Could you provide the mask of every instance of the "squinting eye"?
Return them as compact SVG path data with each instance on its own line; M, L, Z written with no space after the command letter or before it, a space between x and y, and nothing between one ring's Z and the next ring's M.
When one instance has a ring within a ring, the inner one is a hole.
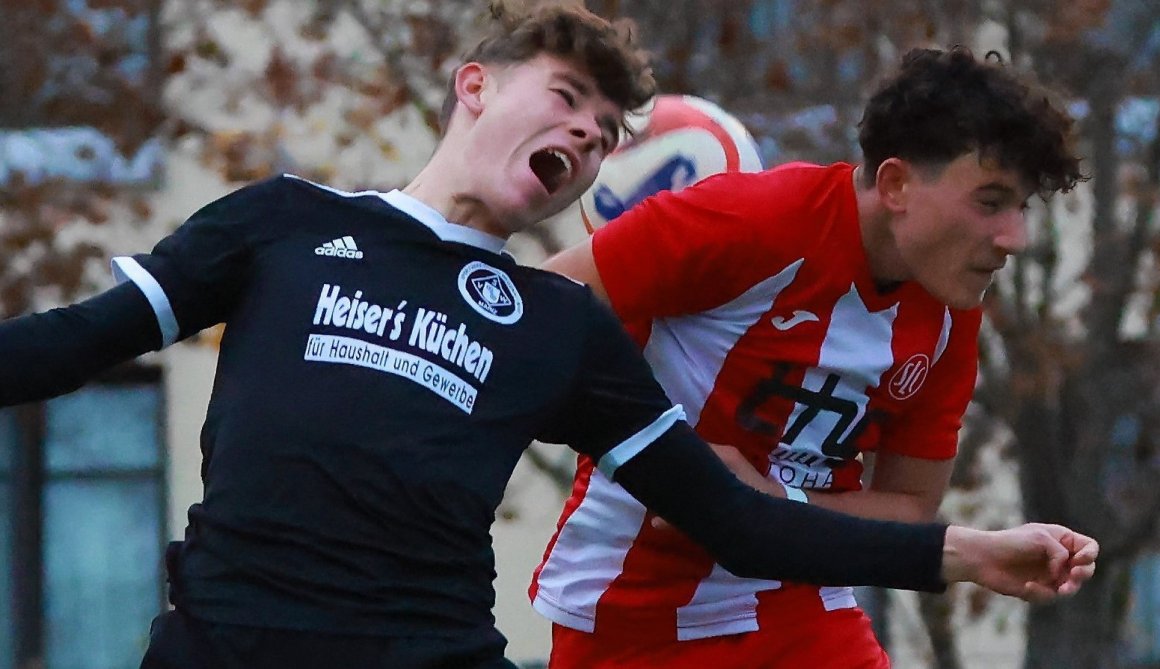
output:
M559 94L565 101L569 107L575 107L575 99L573 95L569 92L565 90L561 89L555 89L555 92Z

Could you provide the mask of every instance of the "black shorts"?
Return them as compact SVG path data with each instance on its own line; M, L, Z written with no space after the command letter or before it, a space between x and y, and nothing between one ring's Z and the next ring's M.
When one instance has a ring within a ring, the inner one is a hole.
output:
M154 619L150 632L150 642L140 669L514 669L514 665L503 657L506 640L495 630L463 638L338 636L327 634L217 624L198 620L178 611L168 611Z

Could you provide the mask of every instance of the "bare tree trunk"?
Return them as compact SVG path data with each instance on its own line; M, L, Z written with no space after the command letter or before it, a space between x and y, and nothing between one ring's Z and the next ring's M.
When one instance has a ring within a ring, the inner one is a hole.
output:
M1119 160L1115 150L1115 115L1117 106L1123 94L1120 74L1124 61L1111 53L1092 51L1092 78L1087 97L1091 104L1091 113L1085 128L1089 141L1094 191L1093 236L1094 251L1089 271L1095 279L1092 286L1092 300L1086 320L1090 333L1089 337L1093 353L1097 358L1106 356L1119 338L1119 330L1128 291L1124 290L1125 277L1129 279L1134 274L1136 250L1125 248L1125 238L1116 219L1116 201L1118 190Z
M1113 565L1102 565L1094 578L1071 600L1058 604L1031 608L1028 623L1028 641L1024 669L1117 669L1125 666L1120 640L1120 636L1129 579L1127 565L1121 562Z
M881 646L889 652L892 640L889 632L890 610L891 612L889 590L876 587L858 587L856 591L856 598L860 606L870 619L873 631Z
M958 650L957 636L953 624L953 603L948 593L944 594L921 593L919 597L919 608L923 622L931 642L933 658L932 669L963 669Z
M1122 513L1111 507L1105 488L1110 461L1117 456L1112 437L1117 419L1140 412L1139 398L1146 388L1132 366L1147 366L1146 355L1135 361L1120 340L1120 327L1135 268L1136 249L1126 248L1128 239L1115 219L1118 163L1115 151L1115 109L1122 93L1116 72L1124 64L1113 53L1093 52L1089 64L1093 69L1087 96L1093 107L1085 129L1089 139L1095 198L1093 227L1095 250L1090 268L1093 297L1085 318L1090 335L1067 363L1045 352L1043 345L1013 349L1017 367L1034 380L1035 391L1025 394L1012 425L1018 440L1021 488L1028 519L1064 524L1099 538L1105 543L1123 544L1125 551L1102 555L1099 573L1076 598L1030 609L1025 669L1115 669L1122 666L1118 638L1124 615L1123 579L1133 554Z

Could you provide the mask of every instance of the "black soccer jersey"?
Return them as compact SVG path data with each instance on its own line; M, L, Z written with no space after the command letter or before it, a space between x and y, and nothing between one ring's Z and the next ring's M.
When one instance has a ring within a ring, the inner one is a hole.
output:
M567 443L598 460L616 448L612 460L630 456L681 418L652 385L618 324L584 287L562 277L521 266L500 252L502 241L441 220L438 214L399 192L347 194L285 176L242 189L202 209L149 254L114 260L117 274L134 282L150 300L167 343L219 322L227 322L203 437L205 500L191 509L180 575L181 604L195 615L213 621L353 633L413 634L490 624L494 570L489 525L522 449L534 438Z

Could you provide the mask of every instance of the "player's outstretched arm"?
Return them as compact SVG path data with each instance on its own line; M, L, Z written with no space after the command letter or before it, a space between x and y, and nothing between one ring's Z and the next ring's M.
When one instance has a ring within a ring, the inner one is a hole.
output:
M708 549L725 568L742 577L794 580L824 585L868 585L917 590L940 590L947 582L970 581L1001 593L1036 601L1074 593L1093 573L1099 545L1093 540L1056 525L1026 525L1008 530L989 532L936 524L910 524L862 519L766 495L739 481L682 422L615 471L614 479L649 508Z
M75 390L99 372L159 347L162 338L152 307L142 292L133 284L125 283L83 302L66 307L0 321L0 407L49 398Z
M953 467L953 460L933 461L890 454L878 454L876 462L874 488L866 490L835 492L824 490L803 491L811 504L834 511L866 518L907 522L930 522L934 520ZM758 491L780 498L787 497L787 488L774 480L776 473L764 477L735 447L719 444L709 444L715 453L735 476ZM669 526L662 519L654 518L652 525L660 530Z
M742 577L792 580L823 585L874 585L904 589L936 591L945 587L941 574L945 526L940 524L915 525L860 519L764 494L739 481L682 421L611 473L614 479L648 508L702 545L729 571Z
M1000 593L1032 601L1047 601L1059 595L1073 595L1094 573L1099 550L1098 541L1061 526L1033 523L1001 531L983 531L954 526L948 528L944 546L943 577L949 581L971 581Z

